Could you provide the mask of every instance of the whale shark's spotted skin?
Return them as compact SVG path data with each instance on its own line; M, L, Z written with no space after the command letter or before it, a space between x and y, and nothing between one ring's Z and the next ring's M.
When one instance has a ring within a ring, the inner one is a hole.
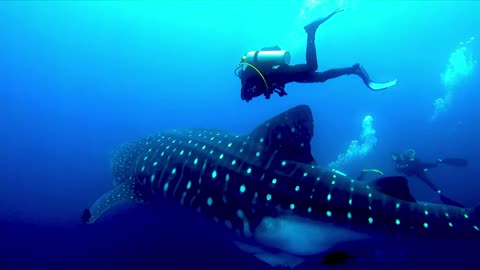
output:
M429 203L418 203L411 197L403 177L389 183L381 182L367 184L357 181L338 171L319 167L311 155L310 142L313 135L313 121L309 107L301 105L282 113L259 126L249 134L240 136L213 129L188 129L159 133L123 147L113 160L113 172L116 188L99 199L91 209L92 217L89 222L93 222L108 208L120 202L131 200L139 202L148 201L155 196L175 201L234 231L243 238L256 240L265 239L261 234L275 228L274 220L286 216L294 216L319 224L328 224L358 232L373 230L386 233L420 237L480 237L480 221L478 210L466 209Z

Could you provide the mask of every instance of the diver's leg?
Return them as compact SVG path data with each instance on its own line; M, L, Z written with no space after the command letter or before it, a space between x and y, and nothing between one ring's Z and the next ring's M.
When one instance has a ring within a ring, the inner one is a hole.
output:
M298 76L296 80L294 81L299 82L307 83L320 82L324 82L328 80L336 78L344 75L348 75L352 74L353 70L353 67L350 67L346 68L341 68L326 70L328 71L309 73L311 74L305 74L305 76Z
M318 69L318 65L317 58L315 42L315 35L317 30L320 25L329 19L335 14L344 10L344 8L340 7L327 16L316 20L308 24L304 28L307 34L306 55L306 66L302 68L306 68L305 72L306 71L314 72Z
M308 33L306 49L306 69L305 71L311 72L315 72L318 68L317 56L316 52L315 39L315 32L311 33L306 32Z
M440 199L444 204L459 207L464 207L463 205L443 195L441 190L433 184L424 172L417 174L417 177L420 179L436 192L436 193L440 195Z
M423 171L415 175L426 184L433 190L437 193L440 194L441 194L441 190L433 184L433 182L429 179L425 173Z

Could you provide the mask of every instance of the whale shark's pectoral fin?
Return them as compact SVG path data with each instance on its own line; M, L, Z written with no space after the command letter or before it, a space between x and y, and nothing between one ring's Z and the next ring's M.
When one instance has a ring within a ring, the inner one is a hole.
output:
M81 217L82 221L85 223L90 224L96 221L103 213L112 208L120 205L126 203L143 203L142 195L135 191L135 182L126 182L117 186L112 190L104 194L99 198L95 202L89 209L85 209Z
M408 179L402 176L391 176L387 177L383 177L378 179L374 182L376 189L390 196L403 200L411 202L416 202L416 200L411 194L408 185Z
M235 241L234 244L241 250L249 254L251 254L273 267L287 268L292 269L300 264L304 262L305 259L303 258L282 252L272 252L262 248L244 243L243 242Z

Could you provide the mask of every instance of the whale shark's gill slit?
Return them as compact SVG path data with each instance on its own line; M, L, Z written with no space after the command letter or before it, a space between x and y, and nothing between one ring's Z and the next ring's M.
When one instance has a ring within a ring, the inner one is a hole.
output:
M152 188L152 194L155 194L158 189L159 191L161 184L162 186L162 179L164 179L165 174L169 168L170 158L170 156L169 155L163 165L162 170L158 177L156 178L156 182L151 184Z
M276 156L278 152L277 150L274 150L270 155L268 160L266 164L265 163L265 168L267 171L270 170L272 164L275 159Z
M186 166L189 161L190 160L185 160L182 165L181 173L182 172L180 179L177 182L174 188L172 195L173 198L177 198L178 196L177 192L180 185L185 182L183 178L184 173Z

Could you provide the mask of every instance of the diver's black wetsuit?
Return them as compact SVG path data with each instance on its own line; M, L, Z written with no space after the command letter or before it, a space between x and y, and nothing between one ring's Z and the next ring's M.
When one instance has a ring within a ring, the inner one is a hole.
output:
M441 194L441 190L435 186L431 180L428 177L424 171L433 168L438 167L439 162L438 161L430 163L426 163L419 160L415 158L416 159L399 162L398 160L395 165L397 171L404 174L408 176L416 176L436 192Z
M315 72L318 68L315 40L315 34L319 25L309 28L308 25L305 29L307 33L306 60L306 64L288 65L281 65L276 69L269 67L258 67L261 71L268 85L268 92L263 80L253 69L248 67L239 73L242 85L241 90L241 99L248 102L253 98L264 94L268 100L273 91L282 96L287 94L284 89L286 84L292 82L306 83L323 82L344 75L356 74L360 76L364 82L368 84L369 77L364 70L357 64L351 67L332 69L322 72ZM325 21L338 11L336 11L323 20Z

